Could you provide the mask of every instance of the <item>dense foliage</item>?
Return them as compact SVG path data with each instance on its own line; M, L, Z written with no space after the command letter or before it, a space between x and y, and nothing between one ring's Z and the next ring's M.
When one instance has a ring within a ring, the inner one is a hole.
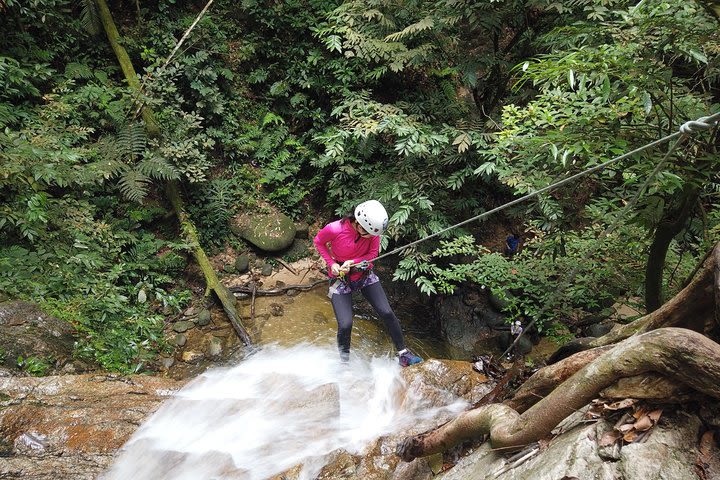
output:
M265 200L298 219L313 219L319 210L343 214L362 198L377 197L393 212L385 248L415 240L674 131L685 121L720 110L720 37L717 20L698 4L674 0L663 2L507 0L498 2L357 0L217 1L192 31L186 44L166 66L165 60L202 5L180 0L109 3L125 47L138 73L141 91L128 87L103 32L95 1L40 0L0 2L0 209L0 287L6 297L36 300L79 329L78 353L125 372L141 369L162 347L163 316L180 310L192 297L180 278L188 257L163 195L163 181L182 181L189 210L208 249L229 242L228 218ZM502 244L480 225L466 225L404 252L395 277L416 282L424 292L450 294L468 281L513 294L508 312L549 325L562 321L577 309L592 310L621 294L643 294L645 264L660 264L665 287L675 291L719 232L717 135L717 128L684 142L636 201L632 200L668 146L644 152L489 220L525 232L524 252L510 259L481 246ZM143 104L154 110L163 135L149 136L137 114ZM654 239L668 221L676 223L665 252ZM572 287L554 288L572 272ZM610 236L600 234L611 223L617 224Z

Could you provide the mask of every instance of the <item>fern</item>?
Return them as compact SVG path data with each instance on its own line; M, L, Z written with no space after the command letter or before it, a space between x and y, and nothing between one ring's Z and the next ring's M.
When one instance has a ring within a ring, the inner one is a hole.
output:
M390 42L399 41L418 33L427 30L431 29L435 26L435 22L432 17L428 16L421 20L408 26L401 31L386 36L384 40Z
M102 30L102 24L94 0L80 0L81 5L80 20L82 27L89 33L95 36L99 35Z
M136 167L137 171L146 177L164 181L172 180L176 180L180 178L180 174L175 167L167 162L166 159L156 155L148 155L139 162Z
M121 177L119 183L122 194L129 200L140 203L147 196L150 179L137 170L128 169Z
M93 73L89 66L85 64L81 63L72 62L67 64L65 70L64 74L66 78L71 79L89 79L94 77Z
M115 147L122 157L133 159L140 156L145 152L147 145L147 135L144 126L139 123L133 123L125 126L121 129L117 137Z

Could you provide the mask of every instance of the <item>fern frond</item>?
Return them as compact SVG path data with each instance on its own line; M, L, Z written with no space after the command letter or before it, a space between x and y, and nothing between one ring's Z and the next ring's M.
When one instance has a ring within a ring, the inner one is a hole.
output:
M142 155L145 151L147 144L147 135L144 126L139 123L134 123L124 126L119 132L115 146L122 157L129 158L134 158Z
M120 177L119 185L122 193L128 200L140 203L147 195L150 178L149 178L136 170L129 169Z
M83 170L83 178L87 178L89 183L100 183L104 180L108 180L127 170L128 168L126 164L116 159L103 158L103 159L97 161L86 165L86 166Z
M180 174L175 167L166 161L166 159L156 155L145 156L137 165L136 169L142 174L149 178L166 181L171 180L175 180L180 178Z
M102 25L97 8L93 0L80 0L81 5L80 20L82 27L89 33L95 36L99 35L102 30Z
M93 78L93 73L89 66L83 63L71 62L66 65L64 74L66 78L71 79L86 79Z

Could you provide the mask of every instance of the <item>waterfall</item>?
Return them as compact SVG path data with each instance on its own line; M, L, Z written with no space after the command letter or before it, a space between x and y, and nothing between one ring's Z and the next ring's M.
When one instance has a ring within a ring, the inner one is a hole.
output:
M236 366L209 370L182 389L143 424L123 448L114 465L101 478L108 480L189 480L226 478L256 480L268 478L299 464L304 465L300 478L313 478L324 464L327 454L341 448L358 455L377 437L410 428L435 417L441 411L461 411L466 405L459 401L440 409L424 407L423 399L414 397L406 388L396 358L375 357L354 353L349 364L340 364L336 349L302 344L291 347L266 346Z

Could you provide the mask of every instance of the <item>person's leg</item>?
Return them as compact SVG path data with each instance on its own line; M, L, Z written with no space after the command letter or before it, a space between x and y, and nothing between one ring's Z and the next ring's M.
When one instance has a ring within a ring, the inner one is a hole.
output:
M342 361L348 361L350 348L353 319L352 306L352 293L343 294L333 293L331 301L338 325L337 336L338 347Z
M390 334L392 340L397 350L400 351L406 349L403 335L399 321L389 304L387 297L379 281L363 288L361 291L377 313L383 320Z

